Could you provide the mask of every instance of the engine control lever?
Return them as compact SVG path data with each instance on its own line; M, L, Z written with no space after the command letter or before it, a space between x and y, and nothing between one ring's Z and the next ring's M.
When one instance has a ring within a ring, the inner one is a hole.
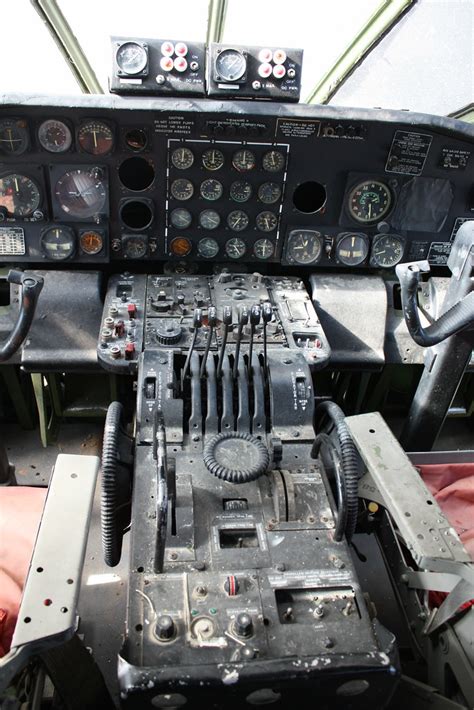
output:
M236 380L238 377L238 369L239 363L240 349L242 337L243 328L247 325L249 318L248 308L244 306L239 312L238 327L235 350L233 372L233 378Z
M22 272L14 270L10 270L7 277L9 283L21 285L22 289L21 306L14 326L10 334L5 342L0 349L0 363L8 360L21 346L27 336L33 320L39 295L44 285L44 281L42 277L32 274L26 274Z
M228 336L228 332L230 327L232 323L232 308L229 306L224 306L223 311L222 324L223 322L223 331L222 342L217 365L216 375L217 379L220 379L222 374L222 368Z
M197 308L194 310L193 321L193 334L191 343L188 352L183 370L182 378L183 382L187 375L189 368L192 356L196 343L198 332L202 325L202 309Z
M163 413L161 410L156 409L154 413L153 440L153 457L156 461L157 477L156 513L157 517L155 550L154 559L154 571L160 574L163 570L164 556L166 541L169 499L168 480L168 472L166 452L166 436Z
M209 306L208 311L208 335L204 353L200 371L200 379L204 378L206 373L206 366L209 353L212 341L213 334L217 324L217 310L215 306Z
M265 377L267 372L267 324L272 320L273 310L270 302L265 302L262 306L263 333L264 360L264 367Z
M250 317L250 337L248 358L248 363L249 377L251 377L252 369L253 346L256 326L259 324L261 316L261 310L260 305L256 304L251 308Z

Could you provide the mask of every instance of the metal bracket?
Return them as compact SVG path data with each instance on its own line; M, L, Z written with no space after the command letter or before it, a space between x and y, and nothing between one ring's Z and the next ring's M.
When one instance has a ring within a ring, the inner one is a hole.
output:
M0 691L7 687L10 681L32 656L61 645L73 637L77 627L77 607L91 512L100 460L94 456L60 454L57 458L50 484L24 590L10 652L0 660Z
M414 572L411 581L413 587L448 592L448 596L426 625L423 633L431 633L454 616L465 602L474 598L474 565L459 538L400 445L379 413L371 413L350 417L346 421L368 472L359 482L359 496L377 502L387 509L415 562L426 573Z

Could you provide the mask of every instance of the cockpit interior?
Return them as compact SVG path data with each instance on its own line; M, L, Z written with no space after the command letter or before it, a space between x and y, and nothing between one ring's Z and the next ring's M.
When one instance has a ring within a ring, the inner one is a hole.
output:
M11 12L12 41L21 37L30 68L16 79L6 50L1 58L0 131L0 706L1 710L290 707L455 710L474 707L474 182L474 4L469 0L341 0L326 8L295 1L295 18L286 5L213 0L170 6L145 0L96 3L82 0L21 0ZM320 20L319 41L334 46L325 66L308 24ZM18 25L19 12L31 18L30 34ZM424 42L440 51L421 58ZM42 71L50 52L51 73Z

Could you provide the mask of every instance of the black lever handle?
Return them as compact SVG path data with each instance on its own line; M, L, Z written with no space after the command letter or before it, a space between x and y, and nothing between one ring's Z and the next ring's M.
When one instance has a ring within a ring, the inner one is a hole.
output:
M249 356L248 365L249 373L251 373L253 352L253 346L255 331L255 327L259 324L261 317L261 307L257 304L252 306L250 314L250 336L249 349L248 358Z
M26 274L22 272L14 270L10 270L7 277L9 283L17 284L22 286L22 297L20 309L16 322L10 334L5 342L0 349L0 363L9 359L21 346L27 336L33 320L39 295L44 285L44 281L42 277L32 274Z
M424 328L421 323L418 310L417 297L418 287L422 274L430 271L429 263L424 261L396 265L396 273L400 282L402 306L406 324L410 335L417 344L423 347L429 347L437 344L449 337L469 327L474 325L474 290L469 293L456 303L429 326Z
M223 325L223 331L221 348L220 350L216 374L217 379L220 379L222 372L222 368L228 336L228 332L230 327L232 323L232 310L230 306L224 306L223 311L222 321Z
M263 333L264 359L264 369L265 375L267 372L267 324L271 321L273 313L271 303L265 302L262 306Z
M217 310L215 306L209 306L208 311L208 326L209 328L207 340L200 371L200 377L204 378L206 371L206 366L213 335L214 330L217 324Z
M238 375L238 366L240 353L240 349L243 329L245 325L247 325L249 318L248 308L245 306L239 311L238 330L236 340L236 344L234 357L233 376L234 379L237 379Z
M197 308L194 310L193 321L193 334L191 343L188 352L183 370L182 377L183 384L189 368L191 359L195 346L197 338L198 332L202 325L202 309Z

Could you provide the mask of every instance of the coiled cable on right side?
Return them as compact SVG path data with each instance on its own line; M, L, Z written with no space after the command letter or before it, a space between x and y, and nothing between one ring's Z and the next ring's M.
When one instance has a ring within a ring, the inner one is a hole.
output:
M357 450L345 420L345 416L341 408L333 402L325 401L318 405L315 412L316 418L326 416L330 419L335 428L340 448L340 452L327 434L321 433L315 439L311 453L312 457L316 458L322 446L326 445L332 460L336 481L338 504L338 510L334 540L341 541L344 534L349 542L355 531L357 522L359 502L358 497L358 482L359 462ZM340 467L337 463L340 458Z

